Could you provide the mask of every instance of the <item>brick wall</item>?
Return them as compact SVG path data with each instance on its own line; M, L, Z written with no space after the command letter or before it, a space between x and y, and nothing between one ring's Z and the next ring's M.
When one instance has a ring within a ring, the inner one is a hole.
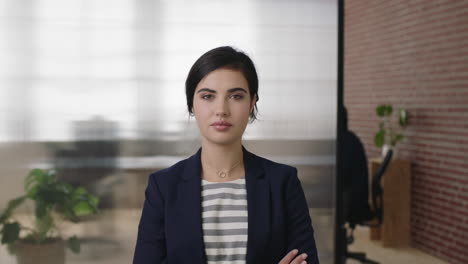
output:
M345 1L345 74L344 99L349 115L349 128L357 133L364 143L368 157L380 155L380 150L373 145L374 134L377 130L377 120L374 109L379 103L392 103L395 109L402 107L409 111L410 125L405 131L406 139L399 147L398 156L412 161L412 202L411 223L413 246L452 263L468 263L468 1Z

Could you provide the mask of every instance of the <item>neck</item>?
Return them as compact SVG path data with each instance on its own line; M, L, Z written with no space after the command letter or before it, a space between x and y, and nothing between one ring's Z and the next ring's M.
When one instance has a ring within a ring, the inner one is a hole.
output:
M221 145L208 142L205 139L202 143L201 162L212 168L219 170L227 170L238 163L240 160L242 164L243 155L242 145L240 140L231 144L225 145Z

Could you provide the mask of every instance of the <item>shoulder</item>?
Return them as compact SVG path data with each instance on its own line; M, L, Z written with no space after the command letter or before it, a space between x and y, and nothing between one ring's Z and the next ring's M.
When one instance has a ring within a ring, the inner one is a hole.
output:
M179 161L173 165L169 167L156 171L152 172L149 176L149 181L154 183L165 185L169 183L171 181L179 178L182 174L190 157Z
M256 159L256 163L260 165L263 169L265 177L273 184L278 184L280 185L287 184L292 181L296 181L298 179L297 175L298 171L296 167L282 163L263 157L253 154L254 158Z
M264 169L275 173L272 174L296 173L297 172L297 168L290 165L289 165L271 160L270 159L253 154L258 160L262 165Z
M301 191L302 189L301 183L298 177L298 171L296 167L275 161L269 159L261 156L256 156L258 164L262 164L264 174L264 178L268 181L272 195L276 197L275 199L281 199L279 200L287 199L287 197L293 193Z

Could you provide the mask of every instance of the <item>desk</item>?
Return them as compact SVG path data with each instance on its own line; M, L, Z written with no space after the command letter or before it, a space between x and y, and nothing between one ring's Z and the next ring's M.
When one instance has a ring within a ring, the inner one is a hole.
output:
M411 192L411 165L410 161L398 159L393 159L388 166L382 178L383 198L383 222L381 227L372 227L370 231L370 240L376 240L381 239L383 247L403 247L410 246L411 241L410 226ZM381 164L383 158L373 158L369 160L369 183L372 182L372 176ZM371 190L368 192L371 194Z

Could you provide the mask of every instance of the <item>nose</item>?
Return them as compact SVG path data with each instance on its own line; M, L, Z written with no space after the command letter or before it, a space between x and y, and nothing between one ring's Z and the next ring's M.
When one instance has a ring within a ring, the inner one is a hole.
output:
M217 117L224 117L229 115L229 110L228 103L224 100L220 100L216 107L215 113Z

